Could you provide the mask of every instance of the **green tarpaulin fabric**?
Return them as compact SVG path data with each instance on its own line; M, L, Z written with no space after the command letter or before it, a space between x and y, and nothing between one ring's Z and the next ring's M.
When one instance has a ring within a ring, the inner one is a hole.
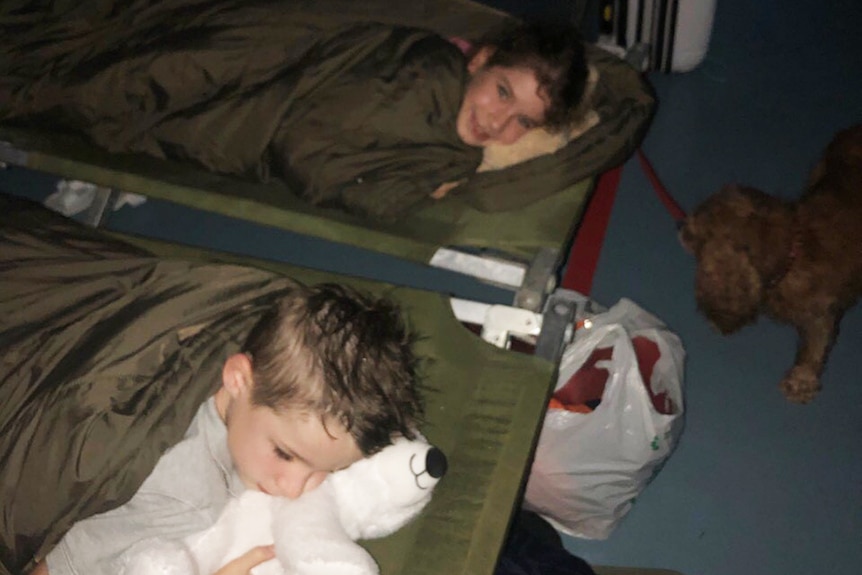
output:
M601 122L555 154L541 157L501 170L478 173L457 189L453 196L426 206L397 222L385 223L308 206L289 191L283 182L259 184L209 173L172 162L102 154L82 146L80 139L65 139L52 130L40 133L28 128L23 131L5 127L0 137L23 149L32 150L24 163L31 167L128 191L141 193L227 214L425 262L439 246L487 248L527 261L545 246L559 250L575 228L589 190L588 178L624 160L640 142L655 108L655 98L639 73L614 56L590 46L589 59L600 73L593 104ZM40 76L40 62L70 68L93 51L110 55L130 48L112 51L111 34L103 35L108 46L81 45L95 27L123 22L144 29L179 7L209 15L213 6L237 4L180 0L158 3L141 0L126 2L89 2L79 5L54 4L54 12L46 17L43 3L33 0L13 2L0 23L5 33L0 45L0 69ZM361 10L350 2L329 0L289 4L292 10L321 26L336 26L362 19L429 28L445 36L477 37L506 17L479 4L460 0L408 3L394 7L383 0L362 3ZM286 19L284 4L259 0L241 3L243 13L255 14L261 23ZM30 38L21 34L35 19L44 23L40 37ZM261 38L273 37L272 30L262 25ZM242 37L254 37L245 20ZM61 44L50 41L56 36L68 39ZM64 55L57 64L56 52Z
M0 573L21 574L33 558L42 556L74 521L130 498L161 452L180 437L199 403L213 391L223 357L237 348L259 310L294 282L341 281L394 298L402 307L411 326L422 335L418 351L428 358L424 369L428 419L423 432L448 455L450 469L420 519L388 538L367 543L385 574L491 574L518 498L555 372L554 365L535 357L501 350L483 342L454 319L447 298L439 294L344 278L337 275L223 255L137 238L120 238L78 225L29 202L0 195L0 525Z

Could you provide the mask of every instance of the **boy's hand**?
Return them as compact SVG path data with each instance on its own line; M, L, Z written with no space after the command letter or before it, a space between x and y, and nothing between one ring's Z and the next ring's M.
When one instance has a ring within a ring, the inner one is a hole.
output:
M226 564L213 575L250 575L251 569L262 563L275 557L274 545L262 546L256 547Z
M447 182L441 185L431 194L431 198L437 200L444 198L450 191L466 180L458 180L460 181Z

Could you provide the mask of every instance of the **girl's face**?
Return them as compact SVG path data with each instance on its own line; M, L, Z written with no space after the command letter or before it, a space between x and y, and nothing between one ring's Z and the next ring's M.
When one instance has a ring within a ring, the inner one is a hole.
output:
M539 90L539 84L533 71L527 68L513 68L485 65L492 52L489 48L483 48L467 63L471 78L467 86L456 121L457 132L463 142L472 146L483 147L493 144L513 144L529 130L543 124L549 101Z
M223 386L216 396L216 404L227 427L228 447L236 470L246 487L273 495L294 499L303 493L317 487L330 472L346 467L362 458L362 454L351 435L338 422L330 420L325 428L318 415L292 409L276 410L251 403L251 367L246 356L238 354L231 357L225 365Z

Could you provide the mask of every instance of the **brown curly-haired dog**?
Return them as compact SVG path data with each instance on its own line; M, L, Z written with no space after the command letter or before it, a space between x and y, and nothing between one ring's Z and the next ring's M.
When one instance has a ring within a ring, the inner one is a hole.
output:
M684 222L680 232L681 242L697 259L695 292L699 310L725 335L753 322L760 312L798 328L799 340L795 363L781 383L781 389L789 400L802 403L811 402L820 388L819 377L837 333L840 319L862 294L862 124L837 133L812 173L805 191L796 202L783 201L751 188L737 185L728 186L706 200Z

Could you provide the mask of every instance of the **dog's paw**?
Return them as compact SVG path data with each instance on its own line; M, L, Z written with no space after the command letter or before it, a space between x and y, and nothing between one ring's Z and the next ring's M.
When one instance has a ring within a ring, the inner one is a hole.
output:
M818 376L812 369L802 366L794 366L788 373L780 385L781 390L789 401L796 403L805 404L811 402L817 394L821 388Z

